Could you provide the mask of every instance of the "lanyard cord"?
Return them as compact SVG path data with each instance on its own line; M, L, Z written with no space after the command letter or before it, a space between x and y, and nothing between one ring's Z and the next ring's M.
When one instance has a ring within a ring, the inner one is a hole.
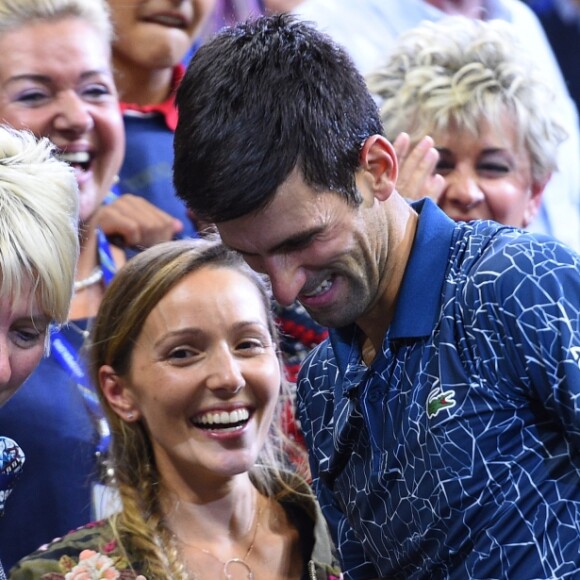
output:
M78 347L69 341L62 330L58 330L51 336L51 351L61 366L71 377L76 383L79 391L94 422L100 439L97 444L97 453L102 457L108 449L110 441L110 430L97 396L96 388L91 381L80 353L82 346ZM116 266L112 256L110 244L103 232L99 228L97 232L98 240L98 257L103 273L103 281L105 286L109 284L116 272Z

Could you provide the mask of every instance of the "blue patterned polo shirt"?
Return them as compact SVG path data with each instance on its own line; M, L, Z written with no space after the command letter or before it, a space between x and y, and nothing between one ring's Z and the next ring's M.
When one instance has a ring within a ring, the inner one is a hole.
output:
M357 327L338 329L309 356L302 369L298 387L298 416L309 448L314 487L329 523L348 579L540 579L580 578L580 257L556 241L485 221L455 224L427 199L414 206L421 213L416 237L400 291L396 312L379 353L369 368L362 361Z

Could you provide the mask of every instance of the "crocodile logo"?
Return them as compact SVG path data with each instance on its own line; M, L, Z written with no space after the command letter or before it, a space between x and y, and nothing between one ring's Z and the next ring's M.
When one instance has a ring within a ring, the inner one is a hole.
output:
M429 395L427 403L427 414L430 419L436 416L441 411L453 407L456 403L454 399L456 391L450 390L443 392L440 387L436 387Z

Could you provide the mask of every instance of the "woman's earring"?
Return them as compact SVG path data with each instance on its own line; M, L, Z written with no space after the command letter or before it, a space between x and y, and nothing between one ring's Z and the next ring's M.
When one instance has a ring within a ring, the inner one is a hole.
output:
M134 418L134 414L133 412L129 412L128 414L127 412L127 419L128 421L132 421Z

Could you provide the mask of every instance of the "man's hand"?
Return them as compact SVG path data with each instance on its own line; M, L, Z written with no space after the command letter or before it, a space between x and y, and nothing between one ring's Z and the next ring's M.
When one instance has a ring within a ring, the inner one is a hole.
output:
M410 138L407 133L402 133L397 136L393 144L399 163L399 173L397 183L397 190L401 195L409 200L414 201L428 196L437 203L445 187L445 180L443 176L434 173L440 156L434 146L433 138L426 136L412 148Z
M158 208L143 198L132 194L123 194L110 204L101 206L98 211L96 218L97 224L102 230L106 236L114 240L120 239L120 245L142 248L150 247L158 243L171 240L175 235L183 230L182 222Z

